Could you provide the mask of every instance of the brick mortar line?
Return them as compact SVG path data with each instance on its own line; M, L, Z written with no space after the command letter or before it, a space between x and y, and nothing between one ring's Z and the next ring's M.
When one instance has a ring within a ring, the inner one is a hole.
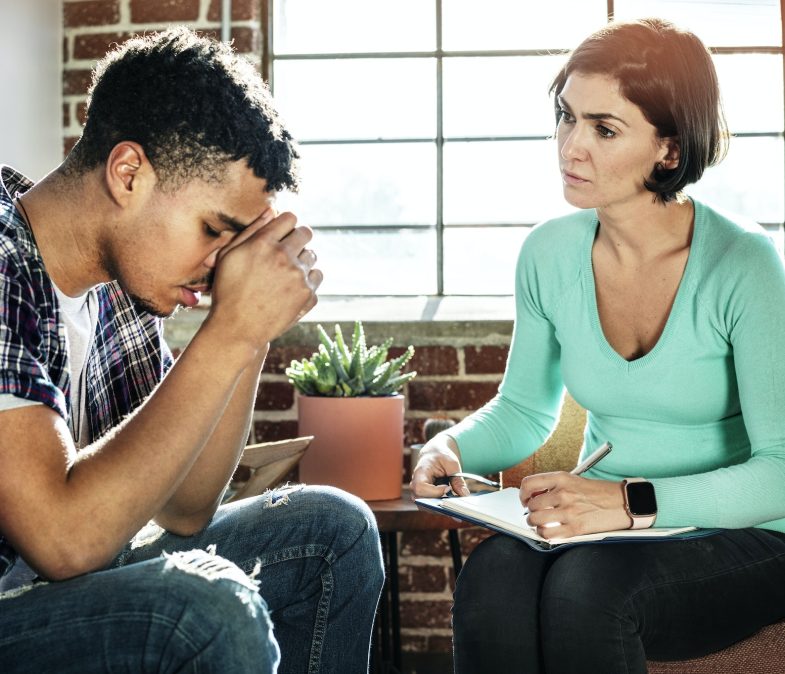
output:
M440 601L447 598L452 602L452 591L446 591L440 592L424 592L420 591L410 592L401 592L399 596L401 601L408 601L412 603L424 603L430 601Z
M406 627L401 627L401 635L404 636L452 636L452 630L448 628L420 627L418 628Z
M450 382L463 381L476 382L501 381L503 373L498 373L457 374L444 374L422 375L418 374L413 382ZM267 373L263 371L261 377L262 382L285 382L289 380L285 374L273 373Z
M406 566L416 567L420 568L428 566L444 566L445 557L449 555L449 551L445 550L444 556L434 555L405 555L401 550L399 553L399 560L407 559L406 560ZM451 567L452 563L450 559L446 565ZM403 566L402 562L399 561L399 566Z
M474 337L439 336L435 335L407 340L399 338L393 346L400 347L404 344L412 344L416 349L422 347L451 347L459 350L468 347L503 346L511 346L511 335L503 335L491 333L485 336ZM314 351L317 347L316 341L305 344L295 344L287 343L281 346L289 347L294 346L301 346ZM385 321L394 325L397 321ZM459 321L450 321L454 324Z
M255 421L267 421L271 422L288 421L297 421L297 414L292 415L293 407L288 410L254 410L252 419Z
M451 409L417 410L405 409L405 419L412 420L428 419L435 415L466 416L476 411L476 408L465 408ZM284 410L255 410L254 415L254 420L281 421L288 421L297 420L297 407L296 404ZM260 416L257 420L256 414L264 415L263 420ZM276 418L271 418L273 414Z
M162 30L174 24L165 22L135 23L122 23L104 24L63 28L63 37L71 39L78 35L99 35L104 33L125 32L152 32ZM192 28L220 30L221 25L220 21L197 20L187 21L178 21L175 25L182 25ZM234 28L245 27L261 31L258 22L252 19L233 20L230 27ZM73 52L71 48L69 55Z
M467 345L464 345L463 347L456 349L456 353L458 362L458 370L459 376L465 376L466 372L465 366L466 360L465 350Z
M130 22L131 11L130 7L131 3L131 0L120 0L119 5L119 11L120 21L124 23Z

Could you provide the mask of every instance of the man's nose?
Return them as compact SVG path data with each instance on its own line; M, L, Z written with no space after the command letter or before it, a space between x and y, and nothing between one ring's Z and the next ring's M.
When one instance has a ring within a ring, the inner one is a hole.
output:
M217 262L217 258L220 251L220 247L218 247L209 254L205 261L205 266L211 269L215 268Z

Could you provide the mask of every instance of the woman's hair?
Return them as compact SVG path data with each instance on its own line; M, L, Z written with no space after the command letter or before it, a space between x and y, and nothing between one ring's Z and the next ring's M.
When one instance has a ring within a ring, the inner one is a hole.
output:
M87 119L80 139L66 159L64 170L69 173L81 174L103 164L114 146L120 141L134 141L142 146L162 186L171 189L193 178L220 181L227 161L245 159L256 176L267 180L267 190L296 189L298 184L296 161L299 157L293 138L280 122L267 86L249 61L238 55L226 44L201 36L186 28L178 27L163 32L128 40L104 57L95 67L87 104Z
M720 99L717 76L709 51L695 35L661 19L650 18L628 23L612 23L590 35L571 54L551 86L558 124L560 107L556 101L571 73L610 76L619 82L621 95L639 107L645 117L655 128L660 138L673 138L679 149L679 163L675 169L667 169L657 165L643 185L664 202L673 201L685 186L698 181L706 168L720 162L727 152L727 131Z

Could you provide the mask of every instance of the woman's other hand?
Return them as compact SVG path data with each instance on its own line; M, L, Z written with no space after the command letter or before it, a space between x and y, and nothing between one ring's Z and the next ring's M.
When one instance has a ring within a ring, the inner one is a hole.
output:
M565 472L550 472L537 474L523 478L520 490L521 503L530 511L527 520L544 539L563 538L577 535L624 529L631 527L631 520L625 509L621 482L617 482L584 478Z
M426 497L442 497L451 489L460 496L465 496L470 494L463 478L452 478L450 485L434 485L435 480L461 471L461 458L457 445L453 439L444 433L440 433L426 443L420 453L419 460L413 471L410 486L413 498Z

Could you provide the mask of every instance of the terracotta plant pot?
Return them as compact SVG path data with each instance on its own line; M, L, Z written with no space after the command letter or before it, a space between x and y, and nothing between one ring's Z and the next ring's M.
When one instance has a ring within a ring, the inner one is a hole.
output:
M304 483L336 486L367 500L382 500L400 498L402 488L404 396L335 398L299 395L298 400L298 423L299 435L315 436L299 465L299 477Z

